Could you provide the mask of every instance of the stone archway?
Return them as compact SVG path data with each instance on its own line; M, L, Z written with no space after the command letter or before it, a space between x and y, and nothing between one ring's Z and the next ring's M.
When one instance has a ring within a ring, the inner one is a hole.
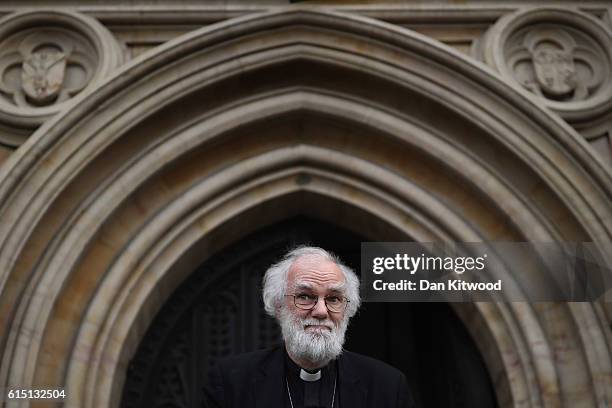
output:
M264 312L261 296L261 282L264 271L289 248L302 244L317 245L333 252L360 274L361 241L390 239L408 239L390 226L380 225L379 235L366 237L339 227L332 219L326 221L298 215L258 230L214 255L189 275L170 296L156 315L129 362L121 403L121 408L192 407L206 407L204 395L208 371L220 358L275 346L281 342L279 325ZM352 320L347 335L346 349L384 361L405 373L412 390L414 399L419 407L443 406L449 408L496 408L495 393L481 355L465 327L448 303L380 303L366 302ZM355 225L365 225L372 215L354 211ZM335 203L327 203L326 207L333 208Z
M410 31L360 17L299 9L238 18L190 33L133 62L38 131L9 160L0 173L0 211L4 221L0 226L1 326L10 328L1 337L2 362L0 380L6 386L64 385L70 397L67 406L118 406L127 363L158 307L195 266L250 231L297 210L334 218L339 225L352 226L354 211L366 211L378 222L357 227L368 234L382 221L416 240L593 241L610 254L612 177L574 131L486 69L455 52ZM476 304L458 311L479 344L495 383L500 406L607 405L611 394L609 335L600 304Z

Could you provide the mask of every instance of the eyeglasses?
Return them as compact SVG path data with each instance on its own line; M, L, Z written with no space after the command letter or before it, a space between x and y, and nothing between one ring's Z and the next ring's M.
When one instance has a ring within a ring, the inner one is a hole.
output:
M296 294L294 295L285 295L285 297L293 297L295 306L302 310L311 310L315 307L319 300L319 297L307 294ZM339 313L345 310L346 306L350 301L342 296L334 295L323 297L323 299L328 311L332 313Z

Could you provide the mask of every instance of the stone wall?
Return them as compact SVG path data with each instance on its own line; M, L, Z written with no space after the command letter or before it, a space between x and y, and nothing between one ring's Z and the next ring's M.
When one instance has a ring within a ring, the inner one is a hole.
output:
M5 387L63 386L69 392L68 407L118 406L126 367L156 311L186 276L214 253L259 228L300 213L323 219L377 240L398 239L425 241L593 241L604 254L612 254L612 173L610 169L611 39L610 10L605 2L582 2L579 10L562 1L546 8L527 2L499 6L488 2L424 5L411 2L362 6L319 4L282 5L275 2L258 6L237 2L217 6L188 3L91 2L86 5L58 1L53 9L32 9L36 1L2 4L0 27L0 157L6 158L0 171L0 382ZM590 303L481 303L454 307L483 353L501 407L606 407L612 399L612 365L608 302Z

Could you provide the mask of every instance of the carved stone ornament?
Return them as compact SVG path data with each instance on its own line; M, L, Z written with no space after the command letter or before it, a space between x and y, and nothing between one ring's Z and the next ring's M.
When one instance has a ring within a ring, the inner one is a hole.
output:
M612 110L612 34L606 26L594 17L575 10L561 9L538 8L523 10L501 18L474 46L473 54L501 73L508 81L527 90L538 97L548 106L570 122L582 121L592 119Z
M38 51L30 54L25 58L22 64L22 68L21 85L26 95L37 105L49 103L56 99L63 84L66 65L67 56L64 52L58 51Z
M0 144L18 146L39 126L58 112L69 101L87 89L94 87L122 63L122 50L110 32L96 20L75 12L49 10L15 13L0 20Z

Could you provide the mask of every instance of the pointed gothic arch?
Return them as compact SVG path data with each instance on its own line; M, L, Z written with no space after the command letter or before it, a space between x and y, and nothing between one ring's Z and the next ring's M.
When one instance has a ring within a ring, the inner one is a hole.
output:
M0 339L2 361L0 379L3 385L64 385L70 397L67 407L117 406L128 360L160 304L195 266L250 231L294 213L313 213L376 239L387 239L395 231L417 240L559 240L592 241L610 255L612 228L612 176L573 130L480 64L413 32L370 19L327 12L297 9L237 18L187 34L135 60L35 133L9 160L0 173L0 238L0 327L10 327ZM552 406L610 402L612 390L608 378L612 369L605 324L598 304L477 304L457 309L478 342L496 384L500 406ZM561 342L554 334L559 330L571 334ZM554 358L563 348L563 364Z

